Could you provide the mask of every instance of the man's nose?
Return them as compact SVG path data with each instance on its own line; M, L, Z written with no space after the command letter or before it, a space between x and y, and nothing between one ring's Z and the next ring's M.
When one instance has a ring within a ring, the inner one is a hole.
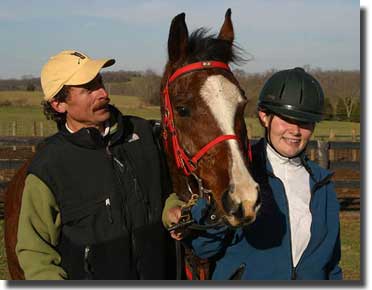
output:
M108 92L104 86L101 87L97 89L97 93L100 99L107 98L109 96Z

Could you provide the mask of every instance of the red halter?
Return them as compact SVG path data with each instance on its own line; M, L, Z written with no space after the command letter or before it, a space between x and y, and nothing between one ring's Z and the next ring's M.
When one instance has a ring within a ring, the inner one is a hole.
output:
M163 135L164 143L167 149L167 136L169 132L171 134L174 157L178 169L182 168L185 175L189 176L192 172L196 170L198 160L212 148L217 144L224 141L234 139L239 141L239 138L235 135L223 135L216 138L204 146L191 158L189 158L180 145L178 140L175 126L172 106L170 101L169 90L169 85L177 78L186 73L201 70L213 68L219 68L231 72L229 66L225 63L217 61L205 61L201 62L193 63L180 68L175 71L168 80L163 92L164 96L164 104L165 110L163 118L163 124L164 128ZM251 160L251 152L249 143L248 141L249 155Z

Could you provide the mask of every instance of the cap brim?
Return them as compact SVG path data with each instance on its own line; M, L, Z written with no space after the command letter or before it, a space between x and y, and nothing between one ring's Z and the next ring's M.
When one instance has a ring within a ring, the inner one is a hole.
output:
M276 114L287 118L296 120L301 122L310 123L319 122L323 119L321 114L315 114L307 112L293 110L288 110L288 109L276 106L272 106L265 104L265 107Z
M65 82L65 85L82 85L88 83L94 79L103 67L104 68L111 66L115 63L115 59L99 59L97 60L90 60L83 64L80 69L75 72L67 82Z

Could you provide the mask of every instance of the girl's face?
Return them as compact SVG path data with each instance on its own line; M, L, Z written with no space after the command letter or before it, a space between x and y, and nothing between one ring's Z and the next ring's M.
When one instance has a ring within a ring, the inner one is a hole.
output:
M296 156L303 151L309 141L311 137L315 127L315 123L305 123L297 121L290 119L285 119L276 115L269 115L263 111L259 111L259 116L261 123L268 131L269 136L268 137L273 147L283 156L290 158Z

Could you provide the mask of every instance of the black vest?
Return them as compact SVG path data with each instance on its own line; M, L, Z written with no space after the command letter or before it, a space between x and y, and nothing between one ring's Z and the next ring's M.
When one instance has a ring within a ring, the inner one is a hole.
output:
M170 191L169 185L163 177L164 173L161 156L152 132L152 128L149 122L136 117L123 116L112 107L112 122L116 121L118 125L118 132L103 139L96 128L84 128L71 135L64 129L47 139L42 149L38 152L29 168L29 172L39 177L53 192L61 212L62 227L60 240L57 249L62 258L61 266L67 271L69 279L174 279L173 244L161 224L161 215L164 202Z

